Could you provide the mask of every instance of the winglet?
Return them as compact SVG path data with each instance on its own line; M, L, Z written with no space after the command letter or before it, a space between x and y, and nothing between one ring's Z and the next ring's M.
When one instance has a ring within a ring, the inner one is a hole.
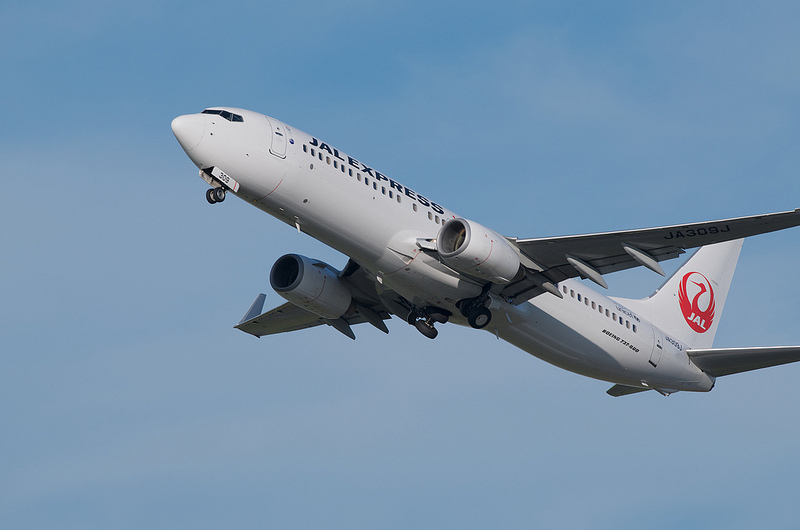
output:
M266 298L266 294L260 293L250 307L245 315L242 319L239 324L240 325L248 321L261 315Z

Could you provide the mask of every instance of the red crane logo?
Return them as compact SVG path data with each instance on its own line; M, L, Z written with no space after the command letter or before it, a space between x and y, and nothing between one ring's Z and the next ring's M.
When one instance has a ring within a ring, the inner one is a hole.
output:
M693 330L699 333L705 333L712 325L715 313L715 301L714 292L710 282L704 275L698 272L690 272L683 276L678 292L680 308L687 323ZM688 290L691 290L694 295L690 302ZM705 308L701 310L701 304Z

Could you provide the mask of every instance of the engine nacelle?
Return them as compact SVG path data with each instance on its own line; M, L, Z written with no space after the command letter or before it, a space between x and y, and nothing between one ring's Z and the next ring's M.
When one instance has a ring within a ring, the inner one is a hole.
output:
M352 302L352 295L350 289L338 277L327 264L296 254L287 254L278 259L273 266L270 273L270 284L275 291L288 301L321 317L329 319L336 319L342 316L350 309Z
M512 282L521 271L521 263L517 252L506 239L495 232L475 222L461 218L455 218L446 222L440 230L436 244L437 250L443 262L454 269L469 275L500 284Z

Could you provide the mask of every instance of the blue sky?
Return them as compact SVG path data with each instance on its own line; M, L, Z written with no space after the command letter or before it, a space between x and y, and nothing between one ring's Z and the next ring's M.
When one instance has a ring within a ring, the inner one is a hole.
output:
M236 200L212 207L204 201L204 185L169 130L171 118L219 104L265 112L327 141L441 203L506 235L534 237L642 227L786 210L800 206L800 33L800 6L792 2L690 2L658 6L637 2L404 2L393 5L356 1L270 4L259 2L6 2L1 6L0 61L5 111L0 143L7 192L0 210L3 225L0 324L3 368L0 389L0 518L5 528L443 528L619 527L798 528L800 365L722 378L710 394L640 395L613 400L604 393L609 385L559 370L483 333L447 325L433 342L395 318L389 336L360 327L356 343L327 328L257 340L232 329L258 292L268 292L268 270L279 256L293 251L343 266L346 258ZM800 231L791 230L746 241L715 346L798 344ZM647 296L661 280L646 270L608 276L611 295Z

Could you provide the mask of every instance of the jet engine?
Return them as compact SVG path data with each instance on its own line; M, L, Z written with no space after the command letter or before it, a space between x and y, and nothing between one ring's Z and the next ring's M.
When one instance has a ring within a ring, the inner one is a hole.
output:
M330 266L323 262L295 254L287 254L278 259L273 266L270 273L270 284L277 293L290 302L321 317L329 319L336 319L342 316L350 309L352 302L352 295L350 289L339 278Z
M518 254L509 241L495 232L475 222L461 218L455 218L446 222L438 234L436 245L439 255L444 263L460 272L498 284L508 283L516 279L522 268Z

